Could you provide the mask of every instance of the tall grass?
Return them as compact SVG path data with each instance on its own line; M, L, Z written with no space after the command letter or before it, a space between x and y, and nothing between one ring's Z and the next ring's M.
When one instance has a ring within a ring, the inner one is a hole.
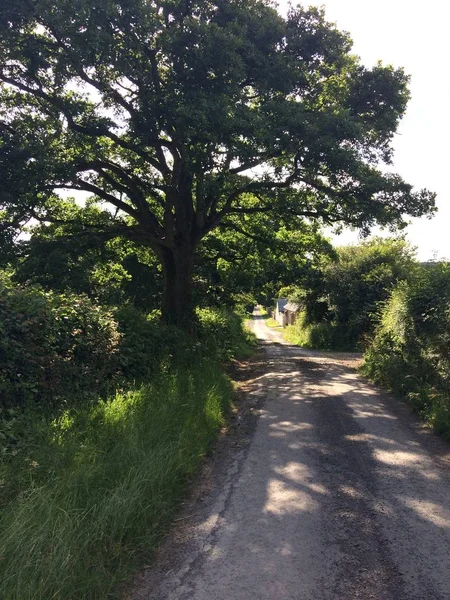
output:
M283 335L288 342L306 348L325 350L348 351L354 351L359 349L359 346L351 336L346 328L342 324L337 325L333 323L324 321L316 323L309 322L305 311L301 311L298 316L295 324L287 326L283 331Z
M335 337L332 325L328 323L308 323L306 313L302 310L297 317L296 324L285 327L283 334L286 340L291 343L306 348L314 348L328 350L335 347Z
M149 558L178 507L188 481L196 471L231 402L232 386L217 365L207 361L198 361L197 365L160 376L140 390L116 396L93 407L63 413L57 420L29 416L26 433L29 443L23 442L17 455L5 458L0 467L1 516L0 521L0 599L5 600L99 600L118 597L118 590L136 568Z

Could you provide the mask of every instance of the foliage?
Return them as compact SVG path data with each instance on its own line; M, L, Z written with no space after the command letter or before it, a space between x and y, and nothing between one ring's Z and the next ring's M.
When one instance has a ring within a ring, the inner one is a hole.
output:
M77 410L63 412L58 419L46 419L40 413L30 414L19 434L31 441L18 454L0 462L0 597L4 600L23 600L27 598L60 598L66 600L99 600L120 597L118 588L150 557L180 504L187 482L196 471L230 406L232 387L218 367L209 361L195 361L189 367L164 373L140 390L118 395L110 400Z
M158 313L148 315L131 305L123 305L113 312L118 322L118 329L122 336L119 349L118 362L122 376L128 385L143 383L151 379L157 374L174 366L180 366L191 360L194 355L201 357L203 350L189 335L175 326L161 323Z
M242 318L226 309L198 309L197 312L200 324L199 331L199 340L208 353L210 352L222 361L226 361L232 358L243 357L248 355L252 346L254 346L256 342L255 336L246 329L243 324Z
M22 406L31 401L52 405L61 402L64 398L80 396L88 397L105 392L117 369L116 355L120 341L120 336L111 312L93 304L87 297L68 294L58 294L37 288L13 286L4 274L0 279L0 391L4 407Z
M146 381L166 367L183 364L191 354L202 355L205 351L224 360L235 356L246 343L248 335L243 328L241 319L229 311L218 309L201 309L198 313L198 323L194 324L198 342L176 327L160 323L157 312L149 316L131 305L124 305L114 310L106 309L92 303L85 295L59 294L33 286L19 286L4 274L0 280L0 349L1 369L0 388L5 406L13 407L36 399L41 405L65 403L69 397L97 395L108 391L108 383L122 386Z
M17 390L8 379L6 390L12 408L0 408L0 596L6 600L17 600L30 597L79 599L120 597L119 587L152 554L181 501L188 480L193 475L230 406L232 388L219 363L248 353L253 338L244 331L241 318L224 310L201 309L197 315L194 338L176 327L162 324L156 315L146 315L130 304L111 312L93 305L86 297L48 292L33 286L18 286L4 277L0 299L2 331L0 350L11 359L3 370L10 378L19 365L24 375ZM121 391L102 398L99 391L106 391L108 376ZM64 367L64 380L60 374L60 362ZM115 344L106 347L110 335ZM38 369L45 365L45 378ZM51 403L51 410L46 410L45 402ZM46 389L48 379L52 384L51 390ZM97 362L96 351L104 362Z
M79 227L75 227L64 224L43 224L33 228L33 234L30 239L17 242L15 258L11 258L11 252L0 254L0 258L5 266L13 266L14 280L20 283L37 284L49 290L85 294L94 301L104 304L115 305L131 302L140 309L150 311L159 307L162 293L162 278L154 253L149 249L121 239L114 239L107 241L93 235L81 235ZM74 200L66 200L65 209L61 205L60 210L73 215L74 210L81 220L98 212L94 207L74 208Z
M307 348L319 348L325 350L335 349L344 350L348 349L340 338L337 328L328 322L310 323L307 315L305 311L301 311L298 315L295 324L287 327L284 331L284 336L286 340L296 345Z
M379 304L387 299L398 282L412 279L417 269L412 250L403 238L389 239L375 238L355 246L337 248L337 260L323 265L322 270L317 272L310 288L291 289L289 297L304 307L304 315L298 322L292 335L299 337L310 347L349 350L368 343L377 321Z
M408 78L402 70L378 64L371 69L362 66L352 51L350 37L325 20L322 9L292 7L285 18L263 0L232 0L227 3L130 0L61 0L57 3L27 0L0 5L0 160L2 183L0 202L2 228L19 230L31 219L54 224L66 223L81 236L91 235L104 241L119 237L152 249L163 268L163 318L183 323L192 313L192 276L194 257L202 240L216 227L234 230L259 215L268 230L274 218L282 221L288 231L297 231L307 218L327 223L344 222L366 230L375 223L403 226L405 215L420 216L434 210L434 194L424 190L416 192L397 175L381 171L379 164L392 162L392 139L408 101ZM60 189L75 190L89 196L87 210L70 209L58 195Z
M281 282L308 282L313 276L314 271L326 256L333 256L334 252L330 244L319 232L317 227L304 223L294 232L289 232L282 224L273 222L268 228L260 218L253 218L250 222L242 223L235 221L235 229L222 231L218 229L210 233L200 247L194 270L194 299L197 306L227 306L241 313L251 312L257 302L271 303ZM75 229L65 224L45 224L35 228L30 241L20 240L14 261L8 253L2 257L5 265L14 265L14 279L20 283L37 284L51 290L86 294L96 302L112 305L127 303L148 312L158 308L162 294L162 277L154 252L126 240L116 239L105 242L93 236L73 235ZM67 200L66 211L72 210L72 201ZM78 209L81 214L94 208Z
M251 292L238 292L231 295L232 306L234 311L239 315L247 318L252 315L257 302L255 295Z
M193 325L193 336L174 326L161 323L157 313L146 315L131 305L125 305L114 312L118 322L118 328L122 335L119 351L119 362L122 374L127 382L140 383L147 381L162 371L176 367L190 365L195 358L201 361L204 355L220 361L224 361L246 355L254 342L252 334L244 328L241 317L226 309L212 308L197 309L196 321Z
M205 355L212 360L224 361L247 354L253 343L252 335L244 329L241 318L227 310L213 309L200 309L194 328L194 338L175 326L162 324L157 314L147 315L132 305L125 305L113 310L94 305L87 297L47 292L35 286L17 286L4 274L0 282L0 389L3 407L0 411L0 454L15 452L23 441L15 435L29 411L36 409L48 415L58 415L63 410L76 410L85 404L95 404L101 396L118 389L128 390L152 380L163 373L169 373L175 368L186 368L195 360L201 361Z
M347 338L351 344L373 330L376 319L378 304L387 299L394 286L400 281L410 279L413 274L415 266L413 251L407 243L401 238L382 239L376 238L357 246L338 249L339 261L331 264L326 268L326 294L334 322L338 327L347 329Z
M394 291L384 306L374 340L366 352L365 359L364 372L377 382L408 398L416 409L440 431L450 436L450 396L448 391L450 382L450 263L437 263L423 267L417 274L416 278L413 282L400 284Z
M321 234L317 226L305 222L297 224L296 231L290 231L279 218L273 217L268 221L259 215L248 218L234 219L227 228L220 228L209 235L200 247L199 264L199 272L207 285L195 290L210 306L214 303L234 307L238 305L243 294L252 295L250 304L260 303L264 305L271 305L280 285L294 282L306 284L314 276L314 272L326 257L335 255L331 245Z

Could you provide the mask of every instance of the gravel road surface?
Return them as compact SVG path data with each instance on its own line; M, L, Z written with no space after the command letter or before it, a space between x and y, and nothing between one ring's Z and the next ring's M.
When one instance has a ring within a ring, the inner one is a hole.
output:
M356 355L307 351L287 344L277 330L270 330L256 312L253 326L265 349L265 368L246 392L261 400L259 415L250 439L234 452L206 494L195 501L193 520L185 525L174 552L167 551L159 565L143 575L132 599L164 600L450 600L450 446L433 435L402 405L363 380L355 371Z

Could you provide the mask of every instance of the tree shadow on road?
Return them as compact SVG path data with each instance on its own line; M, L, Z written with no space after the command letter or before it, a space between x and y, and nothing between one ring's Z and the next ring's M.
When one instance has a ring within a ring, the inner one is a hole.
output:
M252 384L264 389L267 400L249 459L258 462L245 468L233 502L243 508L240 514L224 515L223 527L232 533L218 537L215 561L231 561L229 575L222 583L234 598L362 598L420 600L449 598L450 530L449 473L429 455L420 435L400 410L393 411L388 397L358 377L354 370L321 354L307 358L300 349L267 343L269 372ZM252 558L245 570L244 582L253 581L252 595L239 591L235 584L237 561L250 554ZM232 539L233 552L221 545ZM318 576L314 561L320 561L322 575ZM441 443L442 451L448 453L449 445ZM264 439L277 441L264 447ZM300 569L303 588L298 590ZM262 454L268 459L261 467ZM214 590L207 584L205 590Z
M258 356L255 368L240 378L248 395L264 399L255 434L249 446L239 447L240 459L230 458L230 472L217 480L209 498L201 499L205 508L190 507L201 516L183 530L188 550L182 554L183 560L170 566L171 575L161 577L157 587L137 597L158 600L446 600L450 597L450 468L446 462L450 446L424 430L403 406L359 377L348 357L329 356L280 343L262 342L263 356Z

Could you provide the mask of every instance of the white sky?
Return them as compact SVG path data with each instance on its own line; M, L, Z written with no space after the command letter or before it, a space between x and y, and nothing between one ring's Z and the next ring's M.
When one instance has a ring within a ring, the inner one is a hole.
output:
M450 258L450 184L448 180L449 167L448 162L449 153L447 148L450 137L450 79L449 72L450 50L448 27L449 4L444 0L429 0L425 3L412 0L304 0L303 4L324 6L328 20L337 23L339 29L349 32L354 42L354 51L366 66L372 66L380 59L386 64L403 67L411 77L411 100L394 142L395 153L394 160L395 170L408 182L419 188L427 188L438 193L437 204L439 211L433 219L414 219L407 231L408 240L418 248L418 255L421 260L428 260L435 252L440 257ZM358 240L355 231L343 234L334 241L340 245ZM287 4L286 0L278 0L283 13Z

